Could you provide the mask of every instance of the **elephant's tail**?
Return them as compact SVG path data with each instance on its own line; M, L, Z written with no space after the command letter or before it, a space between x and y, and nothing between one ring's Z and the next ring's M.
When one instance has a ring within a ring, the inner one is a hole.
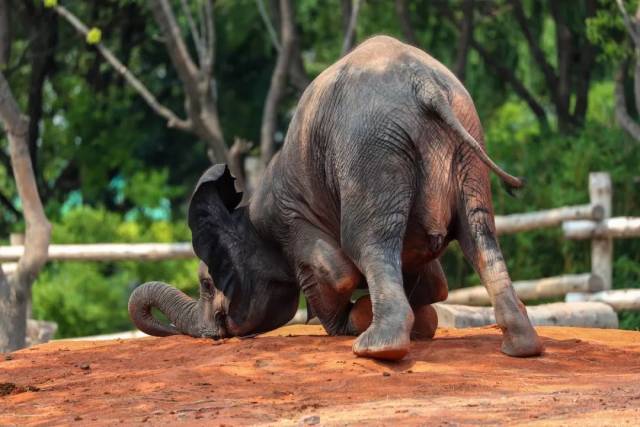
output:
M452 110L450 105L442 94L439 94L434 97L432 92L429 100L430 108L454 131L457 136L472 148L478 157L494 172L501 178L509 194L513 195L513 191L524 187L525 183L524 179L510 175L501 168L490 158L481 145L464 127Z

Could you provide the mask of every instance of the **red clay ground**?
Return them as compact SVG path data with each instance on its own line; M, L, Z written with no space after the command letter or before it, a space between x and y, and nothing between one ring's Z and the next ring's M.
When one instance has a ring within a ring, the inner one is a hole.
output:
M326 337L318 326L294 326L254 339L219 342L181 337L85 342L55 342L11 354L11 360L0 360L0 400L0 425L48 425L73 424L222 425L255 424L296 425L300 423L328 425L414 425L521 424L532 425L640 425L640 333L627 331L545 327L538 328L547 348L545 356L526 360L510 358L499 353L500 335L496 329L438 330L435 341L414 343L408 357L400 363L384 363L355 357L351 352L351 337Z

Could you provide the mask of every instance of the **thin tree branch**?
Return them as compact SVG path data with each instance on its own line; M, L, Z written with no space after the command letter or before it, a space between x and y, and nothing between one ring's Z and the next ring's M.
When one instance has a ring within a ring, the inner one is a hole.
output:
M533 57L540 67L547 82L548 87L554 92L558 82L558 78L553 68L546 58L544 53L532 34L520 0L509 0L513 7L515 17L526 40Z
M199 61L201 65L203 64L204 56L205 55L203 41L198 31L189 5L186 0L181 0L181 4L184 15L185 14L189 27L190 32L195 46L198 53Z
M278 52L282 49L278 39L277 34L273 25L269 17L263 0L255 0L259 13L264 23L268 33L273 46Z
M150 0L153 15L163 35L168 54L182 84L185 92L187 114L192 125L191 131L207 142L209 158L214 162L226 162L228 154L218 116L210 67L213 62L212 58L202 68L197 68L188 51L183 39L169 0ZM208 41L208 49L212 57L214 41L213 13L211 9L211 3L207 2L203 6L201 17L202 27L201 32Z
M278 107L285 88L287 75L293 46L293 33L294 29L293 6L290 0L280 0L281 27L280 31L281 37L281 49L272 75L271 82L264 109L261 130L261 164L264 170L275 153L274 141L273 139L276 127Z
M360 0L352 0L351 12L350 15L349 24L345 33L342 47L341 56L346 55L353 47L355 43L355 34L359 12L360 6Z
M396 0L395 3L396 14L399 20L400 25L405 41L414 46L418 47L419 43L412 24L411 21L409 12L407 2L406 0Z
M577 72L573 73L575 89L575 104L571 119L573 123L580 125L584 123L585 118L588 106L589 90L589 84L596 55L596 47L586 38L584 38L578 52L579 54L579 60L577 66ZM597 0L586 0L586 12L585 19L593 18L596 14L597 8Z
M473 34L474 0L464 0L463 7L463 13L464 15L458 41L457 52L457 56L453 71L460 80L464 81L469 48L470 46L470 41Z
M291 58L289 69L289 75L291 84L301 93L303 92L310 83L310 79L306 72L300 46L300 38L296 27L294 24L293 42Z
M167 120L168 127L189 131L193 128L190 120L185 120L180 118L168 108L162 105L138 78L132 74L130 70L122 63L118 60L112 52L101 43L97 43L96 47L101 54L119 74L121 74L131 86L145 101L150 108L159 115ZM81 34L86 36L89 30L80 20L63 6L57 5L54 8L57 13L66 20Z
M626 29L633 42L636 46L640 46L640 35L637 31L637 24L628 14L622 0L616 0L619 9L623 17L623 21Z
M11 201L4 194L0 192L0 203L5 206L5 208L9 210L16 218L20 218L21 216L21 212L17 210L17 209Z
M152 10L153 15L163 34L166 47L173 65L177 72L179 77L185 88L187 96L193 100L199 99L198 80L199 70L192 59L184 42L171 5L168 0L151 0Z
M618 123L628 134L638 142L640 142L640 125L633 120L628 112L626 102L624 83L626 74L627 73L628 63L626 62L621 63L614 77L615 83L615 116ZM638 80L640 77L637 73L635 77Z
M533 96L523 83L516 76L512 69L504 66L472 36L469 41L471 47L476 50L486 65L494 71L502 80L506 81L510 84L514 91L529 107L536 117L542 129L549 130L549 125L546 112L542 106ZM459 27L454 16L450 9L444 7L443 11L446 18L457 28Z
M8 175L13 173L12 170L11 161L9 155L3 151L5 150L0 148L0 163L2 163L3 164Z
M573 55L573 50L572 35L561 9L559 2L551 2L550 5L551 14L555 24L556 32L557 73L555 86L548 85L550 92L555 105L559 128L563 131L568 129L573 124L570 111L571 85L571 59Z
M40 137L40 125L43 112L43 93L45 80L55 71L55 52L58 41L58 26L55 14L47 9L43 9L29 18L31 40L32 40L28 98L26 111L29 118L29 131L28 144L30 152L32 166L36 177L36 182L41 193L41 198L46 199L44 180L39 165L38 141Z
M28 53L31 48L31 40L27 41L27 45L23 47L21 54L17 61L10 67L5 68L5 77L8 78L16 71L26 64L29 56Z
M6 0L0 0L0 69L4 70L8 66L10 59L12 37L11 36L11 31L9 13L9 6Z
M634 95L635 101L636 111L640 112L640 48L636 48L635 51L634 79Z
M247 185L244 164L244 157L254 145L249 141L239 137L235 137L234 143L229 150L229 168L234 171L236 171L236 176L238 187L244 190L245 197L242 199L247 199L250 193L250 190Z
M213 13L213 9L211 0L205 0L205 14L206 18L207 38L207 60L204 68L205 75L209 78L213 68L215 55L215 22Z
M509 83L512 87L515 93L524 101L525 101L534 114L543 129L549 129L548 119L545 110L538 102L525 86L515 75L513 70L502 65L485 49L473 38L470 42L471 47L475 49L487 65L501 78Z

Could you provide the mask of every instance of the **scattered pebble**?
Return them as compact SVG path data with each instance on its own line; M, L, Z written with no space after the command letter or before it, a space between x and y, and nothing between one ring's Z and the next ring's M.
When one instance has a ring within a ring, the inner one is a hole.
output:
M7 354L4 356L4 360L6 361L10 361L13 360L13 356L11 354Z
M3 396L11 394L17 387L14 383L0 383L0 396Z
M390 375L392 374L386 371L381 374L386 377L392 376Z
M77 415L74 417L74 421L81 421L83 418L81 416Z
M87 370L91 369L90 364L88 363L83 363L79 365L79 368L83 370Z
M299 423L299 425L316 425L320 423L320 417L316 415L311 415L313 416L307 416L301 419Z

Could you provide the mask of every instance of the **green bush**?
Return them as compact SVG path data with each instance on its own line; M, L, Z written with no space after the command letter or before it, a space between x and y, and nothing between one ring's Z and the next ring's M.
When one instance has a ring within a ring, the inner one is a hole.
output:
M56 321L59 326L57 337L68 337L90 335L132 329L127 312L128 296L137 285L150 280L161 280L172 284L192 295L197 294L197 260L170 260L144 262L132 261L110 262L53 262L48 265L35 283L33 291L33 313L36 318ZM184 221L173 224L165 221L146 222L136 222L124 220L121 215L101 209L80 206L68 212L53 228L53 243L106 243L166 242L189 241L190 235Z

